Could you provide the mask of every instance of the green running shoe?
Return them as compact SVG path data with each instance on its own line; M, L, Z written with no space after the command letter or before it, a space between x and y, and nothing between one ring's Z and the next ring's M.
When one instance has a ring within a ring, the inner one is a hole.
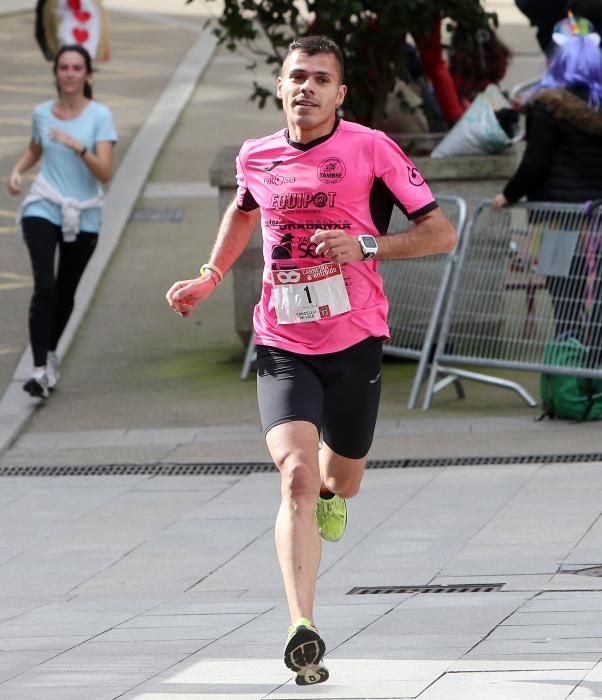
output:
M347 522L347 508L345 499L334 494L331 498L327 498L319 497L316 508L316 518L320 534L323 539L333 542L338 541L343 535L345 531Z
M312 622L306 618L300 618L289 628L287 642L284 653L284 661L287 667L296 673L296 684L301 685L311 685L324 682L328 679L329 673L327 669L322 663L322 659L325 653L325 644Z

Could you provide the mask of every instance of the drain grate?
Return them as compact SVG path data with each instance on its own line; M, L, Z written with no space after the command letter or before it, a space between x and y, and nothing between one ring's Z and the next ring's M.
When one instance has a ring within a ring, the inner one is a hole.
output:
M16 466L0 467L0 477L29 476L87 476L126 475L172 476L201 475L247 475L252 473L273 471L275 467L270 463L215 463L193 464L125 464L89 465L84 466L74 465L42 466Z
M0 477L21 476L93 476L116 475L161 475L166 476L189 475L246 475L254 473L274 471L274 464L262 462L236 463L225 462L223 463L192 463L188 464L174 463L77 465L0 466ZM602 453L587 453L583 454L505 456L489 457L468 457L380 460L368 461L367 469L402 469L432 467L472 466L485 465L510 464L597 462L602 463Z
M602 463L602 453L588 453L576 454L548 454L505 456L484 456L427 458L414 458L394 460L373 460L368 463L368 468L377 469L402 468L433 467L511 464L558 463L576 463L581 462L585 463L598 462Z
M506 584L502 583L494 583L490 584L461 584L439 585L416 585L394 586L377 586L355 587L348 591L347 595L359 595L413 593L419 593L423 594L428 593L484 593L499 591Z
M184 212L183 208L167 207L141 207L134 210L131 217L131 221L139 223L179 223L183 220Z

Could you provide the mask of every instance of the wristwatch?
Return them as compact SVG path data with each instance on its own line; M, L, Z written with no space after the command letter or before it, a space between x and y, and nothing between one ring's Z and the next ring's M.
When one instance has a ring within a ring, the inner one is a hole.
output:
M358 240L363 256L363 261L369 260L374 258L378 252L378 245L376 240L374 236L366 234L358 235Z

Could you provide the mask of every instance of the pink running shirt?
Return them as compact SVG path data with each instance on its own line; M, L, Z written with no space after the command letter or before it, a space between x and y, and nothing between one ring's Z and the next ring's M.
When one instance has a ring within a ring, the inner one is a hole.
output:
M263 239L264 266L261 298L254 310L254 326L257 343L303 354L317 354L337 352L370 337L388 337L387 317L388 305L376 260L342 264L343 279L349 300L350 310L316 320L282 323L277 322L274 293L273 270L295 270L322 265L329 261L317 255L310 239L316 229L341 229L355 236L366 233L376 236L386 233L393 205L397 204L410 220L425 214L438 206L429 188L412 163L398 146L383 133L352 122L338 120L332 133L308 144L294 144L288 141L286 129L262 138L244 142L237 159L237 206L244 211L260 208Z

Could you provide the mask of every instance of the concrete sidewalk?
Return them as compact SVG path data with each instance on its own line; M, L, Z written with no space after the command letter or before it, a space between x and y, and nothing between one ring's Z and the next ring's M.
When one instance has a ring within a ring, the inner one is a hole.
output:
M0 698L6 700L267 700L300 698L462 700L576 700L602 697L602 578L576 573L600 565L602 470L592 463L368 470L360 496L351 502L347 535L337 544L325 543L317 593L316 621L326 641L330 681L307 690L297 687L280 659L288 622L273 542L273 524L279 498L278 477L272 474L154 477L139 475L2 479L0 528ZM400 587L387 593L370 592L370 588ZM350 593L355 588L369 588L362 594Z

